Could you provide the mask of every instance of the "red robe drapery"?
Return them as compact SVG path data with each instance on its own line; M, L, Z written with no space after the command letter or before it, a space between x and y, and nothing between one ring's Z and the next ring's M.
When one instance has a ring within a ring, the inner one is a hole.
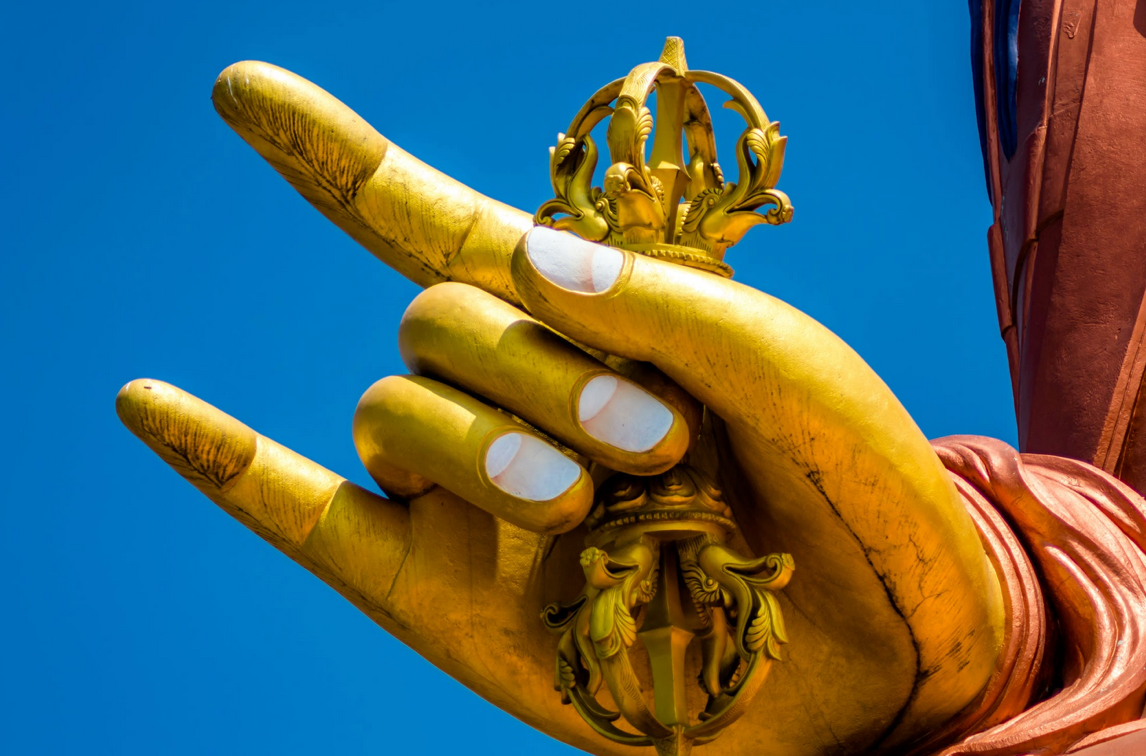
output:
M1088 463L1054 456L1021 454L1000 440L958 435L933 442L935 449L954 478L1000 578L1010 620L998 668L978 702L914 752L947 756L967 754L1086 754L1090 756L1146 754L1146 720L1142 719L1146 695L1146 499L1124 483Z

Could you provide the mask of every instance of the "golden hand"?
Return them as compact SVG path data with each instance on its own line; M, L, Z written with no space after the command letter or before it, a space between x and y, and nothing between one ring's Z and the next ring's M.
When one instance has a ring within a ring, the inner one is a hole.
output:
M791 552L800 570L781 598L791 641L750 711L719 740L725 753L825 754L902 745L951 718L976 697L993 671L1005 620L998 582L950 479L923 435L887 387L853 351L814 320L758 291L716 276L588 242L532 226L529 216L477 194L404 153L320 88L272 65L247 62L226 69L215 84L214 101L222 117L323 213L390 266L428 288L409 308L400 328L401 353L414 376L384 378L366 392L354 417L354 440L364 463L391 500L361 489L174 387L152 380L133 380L116 399L122 421L180 473L233 516L335 588L389 632L493 703L559 739L598 754L632 752L594 735L552 689L555 642L537 618L546 603L572 598L584 581L577 561L585 533L576 528L592 504L593 478L608 469L647 475L665 470L683 458L720 474L751 552ZM698 401L711 411L702 428Z

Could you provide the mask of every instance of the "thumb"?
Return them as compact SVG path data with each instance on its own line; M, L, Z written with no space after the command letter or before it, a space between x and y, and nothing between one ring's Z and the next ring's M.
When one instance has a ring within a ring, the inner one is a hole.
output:
M854 634L874 630L874 637L849 637L840 648L895 650L885 670L915 681L887 744L927 729L959 710L979 694L993 668L1004 623L999 585L953 483L924 436L889 388L851 348L812 318L764 293L702 271L595 244L544 228L534 228L517 244L511 270L521 299L535 317L574 339L612 354L653 363L725 421L732 454L755 496L752 506L735 510L746 533L768 534L770 549L791 552L805 577L787 588L789 600L818 616L816 625Z
M796 412L801 418L834 416L835 424L911 428L921 446L930 447L888 387L850 347L818 322L776 298L719 276L614 248L586 242L574 236L538 226L520 241L511 264L515 285L531 313L559 331L594 348L631 359L652 362L728 422L766 431Z

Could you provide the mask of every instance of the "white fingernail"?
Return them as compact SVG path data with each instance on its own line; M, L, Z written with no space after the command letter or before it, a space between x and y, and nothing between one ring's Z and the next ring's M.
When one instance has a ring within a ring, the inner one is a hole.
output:
M540 273L551 282L568 290L586 293L598 293L606 290L617 280L624 259L622 253L613 248L585 241L573 235L542 227L535 227L528 234L525 245L529 259Z
M581 391L578 408L581 425L589 434L601 441L626 451L643 452L655 447L668 433L673 423L673 415L670 409L649 393L628 382L609 375L600 375L590 380Z
M581 469L577 464L539 439L523 433L509 432L497 438L488 448L485 460L486 474L498 488L516 497L533 501L546 501L557 497L569 489L580 477Z

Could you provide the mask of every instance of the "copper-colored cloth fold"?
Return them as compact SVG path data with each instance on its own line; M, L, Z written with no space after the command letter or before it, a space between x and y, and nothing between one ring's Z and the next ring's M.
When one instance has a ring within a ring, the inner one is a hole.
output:
M998 668L978 702L917 752L935 753L940 744L962 738L942 752L942 756L965 754L1062 754L1136 731L1146 699L1146 500L1125 484L1087 463L1058 457L1020 453L999 440L961 435L934 441L934 447L955 479L1001 579L1010 622Z

